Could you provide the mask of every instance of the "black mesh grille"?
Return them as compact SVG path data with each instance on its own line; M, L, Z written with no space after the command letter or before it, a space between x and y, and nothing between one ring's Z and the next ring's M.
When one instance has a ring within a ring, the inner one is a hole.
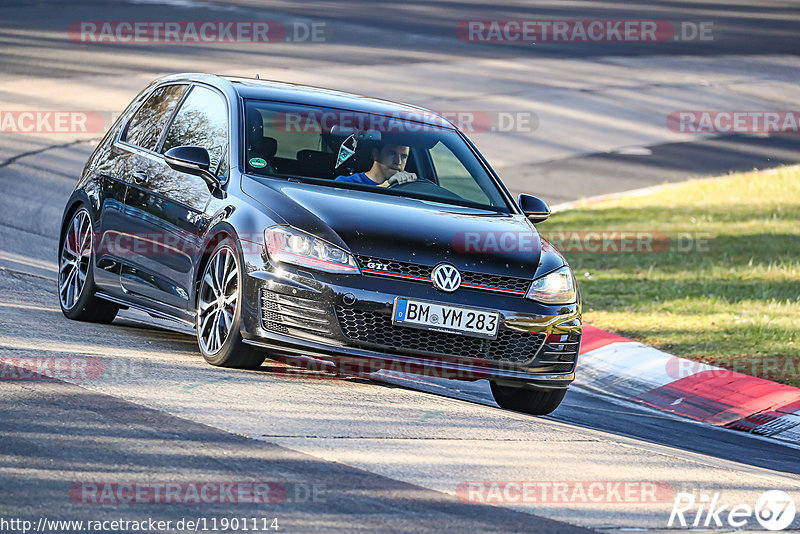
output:
M283 334L288 334L288 328L282 324L283 320L283 317L279 310L277 303L268 297L267 298L268 293L264 291L261 298L262 304L262 313L261 317L262 327L266 330Z
M492 361L519 364L531 362L544 342L545 334L501 330L496 340L478 338L393 325L389 314L361 310L336 306L336 313L342 331L347 338L358 343L383 347L397 353L417 351L432 354L460 357L478 358Z
M525 293L531 283L529 279L486 274L466 271L461 271L462 284L479 286L496 290L510 290ZM427 283L430 279L433 266L428 266L406 262L387 260L366 256L356 256L361 267L369 269L368 263L380 263L383 268L374 270L383 271L388 275L393 274L401 274L425 278ZM368 271L367 275L378 275Z
M469 272L462 272L462 284L466 284L510 290L522 292L526 292L530 284L530 280L524 279Z
M547 369L547 372L558 373L567 373L573 370L574 364L557 364L553 365L541 365Z

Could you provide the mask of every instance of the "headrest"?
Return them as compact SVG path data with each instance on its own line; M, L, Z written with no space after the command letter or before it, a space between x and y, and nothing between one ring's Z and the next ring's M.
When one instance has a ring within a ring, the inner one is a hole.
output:
M270 158L274 157L277 151L277 139L270 137L260 137L252 140L252 151L258 154L259 157Z
M263 137L263 118L260 112L254 108L249 108L247 111L246 123L248 132L253 138L259 138Z

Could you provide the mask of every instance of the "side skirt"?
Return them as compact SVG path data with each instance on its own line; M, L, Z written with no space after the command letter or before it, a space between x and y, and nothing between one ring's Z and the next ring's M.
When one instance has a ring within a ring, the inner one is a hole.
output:
M101 292L96 292L95 296L119 305L134 308L147 313L152 316L168 320L172 320L190 328L194 329L195 325L194 321L189 321L183 318L150 308L146 306L137 303L133 303L124 299L106 294ZM193 317L196 314L192 313Z

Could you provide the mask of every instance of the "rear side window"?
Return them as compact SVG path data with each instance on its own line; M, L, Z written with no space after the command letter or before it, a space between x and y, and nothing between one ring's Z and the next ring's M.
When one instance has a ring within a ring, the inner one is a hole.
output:
M169 85L158 88L139 109L133 117L127 127L122 139L128 143L150 150L155 150L161 135L174 110L188 86L184 85Z
M210 170L220 175L224 175L227 171L228 162L226 157L228 122L227 110L224 99L216 92L200 86L195 86L185 100L178 111L165 139L162 153L179 146L199 146L207 149L210 156Z

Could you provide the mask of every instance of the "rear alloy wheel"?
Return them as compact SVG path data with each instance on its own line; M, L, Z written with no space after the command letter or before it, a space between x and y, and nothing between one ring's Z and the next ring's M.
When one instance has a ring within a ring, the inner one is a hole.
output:
M561 403L566 393L566 389L542 390L538 390L516 387L499 385L492 381L491 383L491 390L494 398L498 405L502 408L534 415L546 415L554 411Z
M245 368L258 368L265 359L265 355L244 344L240 333L241 313L240 301L242 292L241 281L241 273L236 247L230 238L225 238L214 250L206 263L199 283L197 299L196 330L199 348L205 359L209 364L217 366Z
M90 322L111 323L120 309L109 302L96 298L92 267L93 263L93 228L90 214L86 208L81 207L72 216L69 222L64 228L62 236L62 244L59 256L58 291L61 308L64 315L70 319Z

